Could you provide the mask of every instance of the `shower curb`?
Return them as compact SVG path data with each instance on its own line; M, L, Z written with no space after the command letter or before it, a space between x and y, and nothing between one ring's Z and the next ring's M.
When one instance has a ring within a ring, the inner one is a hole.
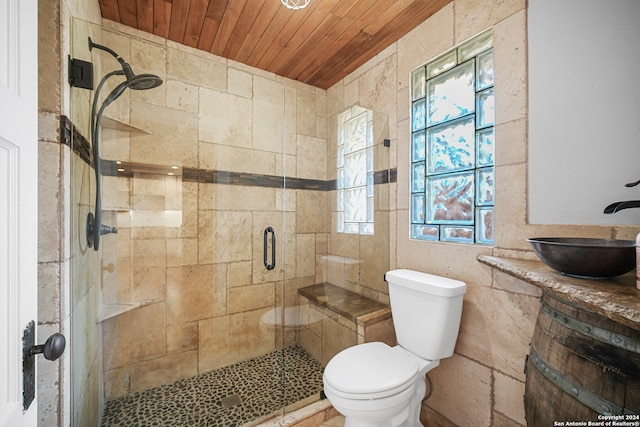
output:
M320 421L323 422L339 414L338 413L327 399L325 399L311 404L283 416L278 416L262 423L257 425L256 427L293 427L315 416L324 412L324 419Z

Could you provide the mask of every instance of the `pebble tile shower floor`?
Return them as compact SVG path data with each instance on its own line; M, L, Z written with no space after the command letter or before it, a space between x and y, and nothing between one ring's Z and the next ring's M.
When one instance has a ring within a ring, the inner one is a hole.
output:
M242 362L174 383L107 401L101 427L150 427L154 426L191 427L234 427L248 425L253 421L274 414L278 409L314 395L319 395L323 385L322 378L323 366L300 347L294 346L247 361Z

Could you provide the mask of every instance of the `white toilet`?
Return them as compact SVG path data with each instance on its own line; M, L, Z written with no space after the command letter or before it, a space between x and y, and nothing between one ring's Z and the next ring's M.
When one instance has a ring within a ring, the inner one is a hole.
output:
M466 284L460 281L405 269L388 271L384 278L388 282L391 309L398 344L392 347L380 342L365 343L345 349L332 358L326 366L323 377L325 394L336 410L345 415L345 427L393 427L400 426L413 427L422 426L419 420L421 402L426 391L425 374L438 365L440 359L450 357L453 353L458 334Z

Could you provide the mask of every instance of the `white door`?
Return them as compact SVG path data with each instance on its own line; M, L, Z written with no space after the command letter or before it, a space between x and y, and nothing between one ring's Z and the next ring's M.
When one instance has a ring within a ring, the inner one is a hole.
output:
M25 327L32 320L37 324L37 145L37 17L37 0L0 0L0 427L35 427L37 423L37 401L33 401L28 410L23 411L22 378L22 338Z

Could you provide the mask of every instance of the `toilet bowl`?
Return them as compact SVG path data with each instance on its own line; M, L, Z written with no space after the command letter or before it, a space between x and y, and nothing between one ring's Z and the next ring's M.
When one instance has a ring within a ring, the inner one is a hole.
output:
M422 426L419 419L421 402L425 394L426 386L424 377L428 371L439 365L440 358L451 357L457 339L461 315L463 295L466 291L466 284L456 280L408 270L392 270L384 276L389 285L389 293L394 327L399 344L393 347L381 342L372 342L358 345L345 349L332 358L327 365L323 374L324 392L334 408L345 416L345 427L415 427Z
M348 348L337 355L328 363L323 376L325 393L336 410L345 415L345 427L366 426L372 427L377 426L417 426L419 414L414 410L416 399L421 400L425 390L424 377L427 371L437 366L439 361L430 361L419 358L399 346L392 347L380 342L372 342Z

